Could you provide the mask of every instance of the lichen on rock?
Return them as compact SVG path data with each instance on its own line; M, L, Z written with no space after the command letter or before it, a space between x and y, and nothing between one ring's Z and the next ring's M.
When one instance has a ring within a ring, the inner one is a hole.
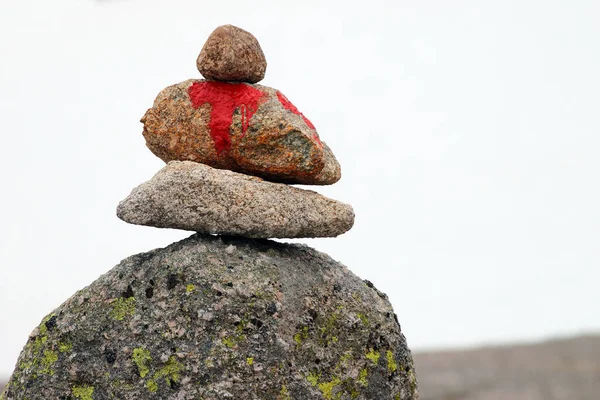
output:
M164 248L129 257L90 285L75 294L43 320L30 336L4 394L3 400L30 399L171 399L331 399L419 399L412 358L391 306L383 294L351 273L345 266L306 246L269 241L195 234L189 238Z

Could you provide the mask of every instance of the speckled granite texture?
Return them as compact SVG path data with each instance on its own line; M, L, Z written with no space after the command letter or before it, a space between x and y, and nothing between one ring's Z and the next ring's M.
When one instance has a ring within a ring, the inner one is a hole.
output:
M284 400L323 399L357 400L418 399L417 384L411 354L388 299L371 284L356 277L345 266L306 246L269 241L195 234L189 238L164 248L129 257L90 285L79 291L44 319L32 333L19 358L2 400L41 399L200 399L207 400L240 399Z

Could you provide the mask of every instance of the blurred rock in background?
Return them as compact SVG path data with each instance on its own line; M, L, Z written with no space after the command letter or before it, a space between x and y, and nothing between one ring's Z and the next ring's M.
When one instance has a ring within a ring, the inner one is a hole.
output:
M600 336L584 336L576 338L553 340L545 343L482 348L470 350L440 351L414 354L421 400L590 400L598 400L600 391Z

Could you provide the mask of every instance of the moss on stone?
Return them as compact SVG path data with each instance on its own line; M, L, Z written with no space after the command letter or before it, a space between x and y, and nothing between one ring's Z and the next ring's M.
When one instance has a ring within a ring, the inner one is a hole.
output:
M329 316L324 324L318 327L320 334L319 340L321 344L330 344L335 343L339 340L335 334L336 329L335 329L338 325L338 320L344 308L342 305L339 305L331 315Z
M18 369L21 371L26 370L34 366L35 365L35 361L39 359L35 358L33 359L29 359L29 361L21 361L18 366Z
M346 351L340 358L340 364L344 364L352 360L353 358L352 352L350 351Z
M38 353L41 350L42 346L46 343L48 338L44 335L45 336L37 336L34 341L31 348L32 349L34 353Z
M51 366L58 360L58 355L56 352L49 350L45 350L41 359L40 366L40 373L50 375L54 375L54 371Z
M48 326L45 324L56 315L54 314L50 314L44 318L38 328L38 334L32 342L30 339L25 348L29 353L28 361L22 361L19 365L20 370L24 370L32 368L37 369L33 374L36 378L38 374L54 375L54 371L51 366L58 360L58 355L53 351L48 349L44 349L48 340Z
M145 386L146 386L147 390L154 393L155 392L158 390L158 386L157 382L151 379L151 380L148 381Z
M140 377L144 378L149 372L149 369L147 365L148 361L152 360L149 350L142 348L135 348L132 355L132 362L137 366Z
M279 394L280 394L280 399L283 400L291 400L291 397L287 389L286 385L282 385L282 387Z
M369 322L368 318L365 314L361 313L358 313L357 316L361 321L364 326L369 326Z
M55 314L52 314L48 315L43 319L41 324L38 327L40 335L44 335L47 333L48 329L47 325L46 324L51 318L55 317Z
M334 399L333 395L334 396L333 391L336 387L342 383L342 382L338 377L334 377L331 381L319 383L317 386L322 393L325 398L325 399L329 400ZM341 397L341 393L338 393L335 397L337 399Z
M177 360L175 356L171 356L167 362L165 366L155 373L152 380L157 381L162 378L164 378L167 384L170 386L174 383L179 382L180 377L180 373L183 367Z
M222 338L221 341L225 346L231 349L236 348L239 343L247 339L245 335L230 335L232 336L227 336Z
M371 348L365 355L367 359L371 360L373 364L377 365L380 357L380 353L375 351Z
M308 328L309 327L305 326L301 328L299 332L297 332L294 336L294 340L296 343L296 347L300 347L303 341L307 339L308 339Z
M312 386L317 386L318 383L320 379L320 374L316 374L315 372L311 372L306 378L309 383L311 383Z
M39 331L40 336L41 335L45 335L47 332L47 327L44 322L38 327Z
M72 344L67 342L59 342L58 346L60 353L64 353L69 352L72 350Z
M409 384L411 391L411 392L414 396L417 392L418 390L417 378L415 374L413 369L411 368L408 372L408 376Z
M132 390L136 387L130 383L119 379L114 379L110 384L112 388L119 389Z
M136 301L134 297L126 298L121 297L113 302L113 307L110 314L112 318L118 321L122 321L124 319L128 316L134 315L136 308Z
M390 350L389 349L386 353L387 364L387 368L389 372L395 372L398 368L397 364L394 358L393 352Z
M93 386L73 386L72 391L73 396L78 399L83 400L93 400L93 396L94 388Z
M366 368L363 368L360 372L358 378L357 377L357 382L361 385L365 387L369 385L368 384L367 378L368 372Z

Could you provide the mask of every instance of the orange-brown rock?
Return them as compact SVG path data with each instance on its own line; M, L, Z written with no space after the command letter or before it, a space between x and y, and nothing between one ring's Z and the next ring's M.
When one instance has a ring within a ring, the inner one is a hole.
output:
M260 177L276 182L324 185L335 183L341 176L340 167L332 152L320 139L314 126L281 92L265 86L242 83L230 83L200 80L189 80L164 89L157 97L152 108L148 110L142 119L144 126L143 134L149 149L166 163L173 160L199 162L217 168L230 170Z
M197 59L197 67L204 78L213 80L257 83L264 78L267 64L264 54L257 39L250 33L232 25L224 25L215 29L204 45Z

